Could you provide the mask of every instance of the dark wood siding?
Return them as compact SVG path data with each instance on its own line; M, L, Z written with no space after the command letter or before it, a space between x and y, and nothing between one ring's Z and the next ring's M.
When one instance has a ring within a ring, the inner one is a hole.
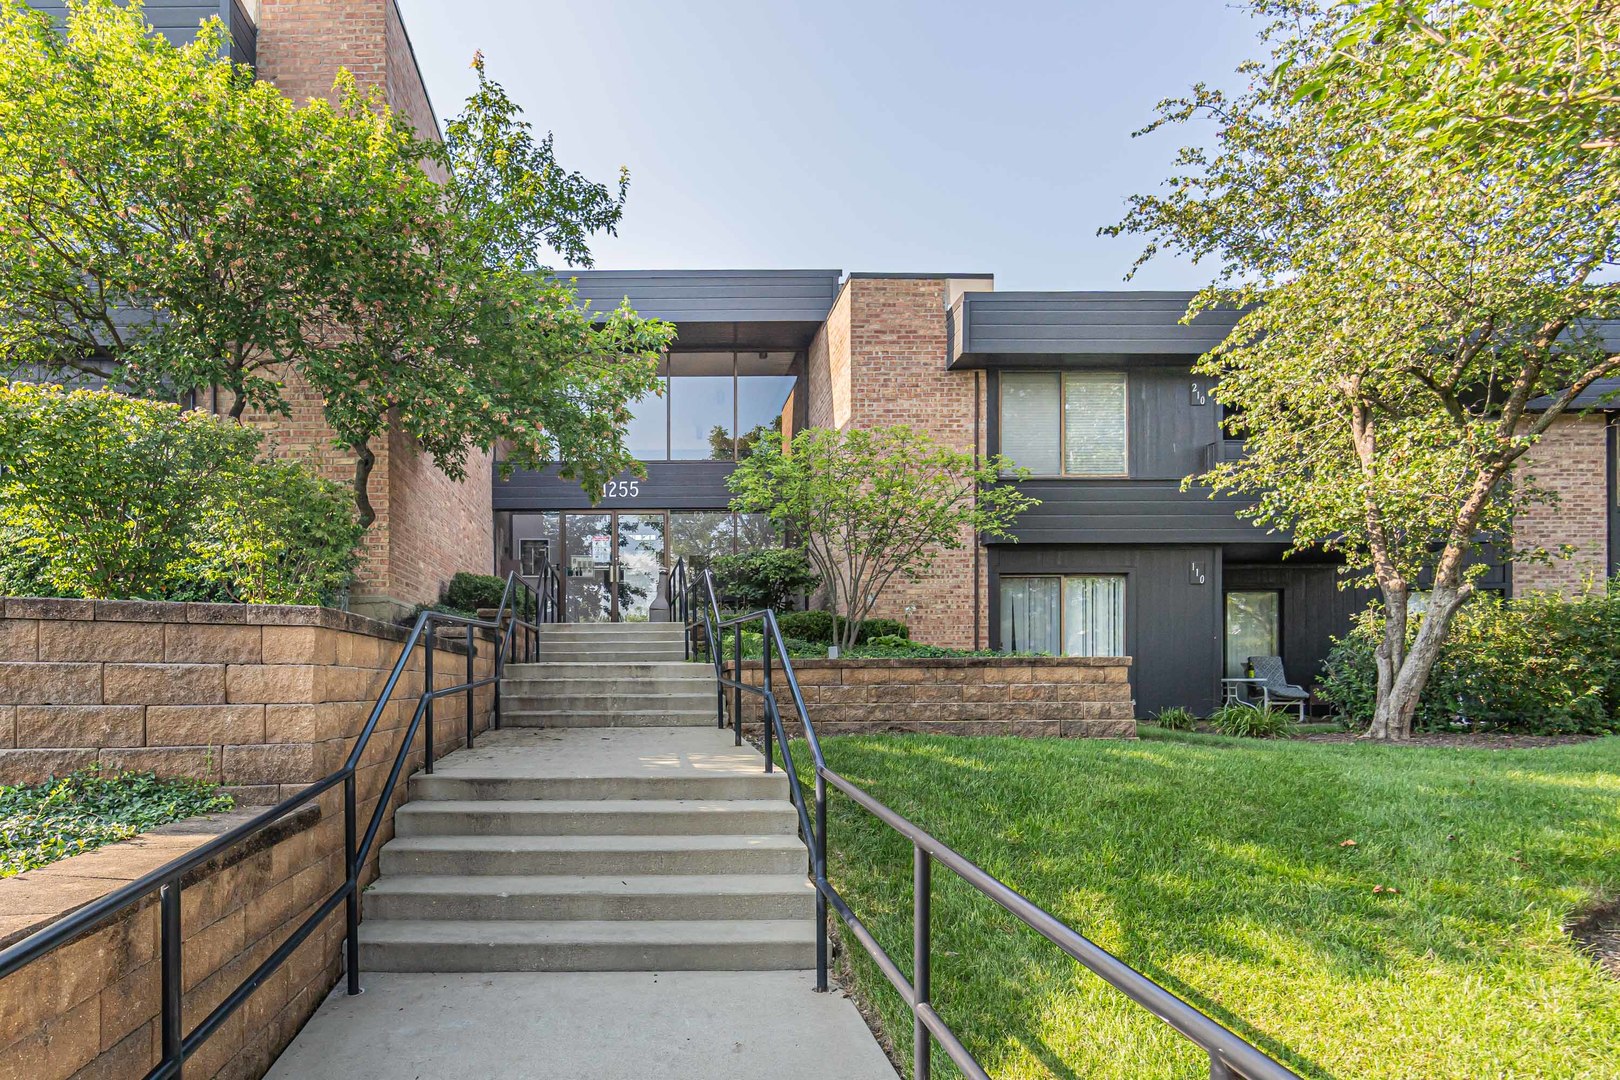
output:
M580 299L590 300L595 308L612 310L627 296L639 314L677 322L823 322L839 289L840 271L560 271L558 276L574 278Z
M1611 416L1608 427L1607 478L1606 486L1609 508L1608 548L1608 572L1611 577L1620 574L1620 418Z
M1020 546L991 549L989 568L992 582L989 613L992 647L1000 647L999 577L1011 574L1052 574L1105 573L1126 575L1126 644L1133 661L1132 680L1138 717L1168 706L1183 705L1203 715L1213 708L1218 694L1222 637L1220 551L1211 545L1095 546ZM1203 583L1194 582L1194 564L1203 573Z
M1226 496L1211 500L1207 490L1180 491L1179 480L1025 480L1016 486L1042 503L1022 514L1012 532L1019 544L1084 543L1245 543L1277 541L1277 537L1235 515L1246 500Z
M962 296L952 321L961 327L953 337L952 366L1015 366L1020 359L1055 358L1171 356L1197 357L1222 342L1240 316L1236 311L1206 311L1187 326L1180 322L1194 294L1188 292L969 292Z
M1347 633L1354 615L1365 608L1376 593L1360 589L1341 589L1334 565L1245 565L1226 563L1223 573L1224 590L1280 590L1282 594L1281 628L1283 662L1290 681L1308 688L1321 677L1322 665L1332 647L1333 638Z
M211 2L197 2L193 0L146 0L144 7L145 18L154 28L175 44L185 44L195 37L200 23L214 16L222 18L232 35L231 59L250 64L256 63L256 30L244 9L230 0L215 0ZM61 0L28 0L31 7L50 14L59 21L65 20L66 4Z
M726 509L731 496L725 481L736 466L731 462L653 462L646 465L647 477L636 481L640 493L634 497L600 498L596 505L606 509ZM494 509L524 511L591 508L593 504L590 494L582 490L578 482L557 477L555 468L542 471L516 470L510 479L503 480L498 471L494 474L492 493ZM618 478L624 481L637 480L627 473Z
M1130 411L1129 440L1130 474L1133 479L1167 479L1177 481L1205 470L1210 448L1217 438L1220 409L1208 396L1209 380L1194 376L1187 367L1132 368L1128 372ZM1202 392L1195 400L1194 386Z

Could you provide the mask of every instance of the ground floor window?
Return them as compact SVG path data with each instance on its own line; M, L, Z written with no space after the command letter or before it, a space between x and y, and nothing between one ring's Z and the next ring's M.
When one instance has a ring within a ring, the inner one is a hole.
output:
M1280 642L1281 592L1277 590L1235 590L1225 593L1225 676L1229 678L1245 677L1248 658L1256 656L1280 656Z
M1006 650L1077 656L1124 656L1125 576L1086 574L1078 575L1004 576L1000 578L1001 645Z

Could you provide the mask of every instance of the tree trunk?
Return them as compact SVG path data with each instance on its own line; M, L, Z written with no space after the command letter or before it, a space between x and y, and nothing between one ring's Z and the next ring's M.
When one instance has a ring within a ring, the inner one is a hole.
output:
M1462 589L1437 587L1431 592L1428 606L1419 624L1418 631L1409 650L1405 648L1406 597L1400 597L1398 653L1391 649L1395 618L1394 607L1386 596L1385 638L1378 648L1378 691L1373 722L1368 734L1372 739L1402 741L1411 739L1415 713L1454 616L1468 593Z
M369 497L369 479L375 464L375 455L370 449L368 443L363 442L353 448L356 454L353 482L356 506L360 524L367 529L375 520L375 512Z

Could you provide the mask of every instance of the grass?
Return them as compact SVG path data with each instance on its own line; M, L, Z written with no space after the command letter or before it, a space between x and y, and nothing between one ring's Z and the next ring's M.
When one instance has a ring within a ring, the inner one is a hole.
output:
M38 785L0 787L0 878L9 877L117 841L127 839L160 825L196 815L232 809L233 800L212 785L196 780L159 780L151 773L102 773L93 766Z
M1307 1077L1457 1078L1494 1077L1589 1078L1620 1076L1620 985L1564 932L1572 913L1620 889L1620 738L1535 750L1494 751L1268 742L1154 729L1139 743L912 736L841 736L824 740L830 765L1104 947ZM934 979L936 1007L994 1077L1206 1077L1207 1060L1167 1027L943 870L935 868ZM836 792L830 796L830 876L904 971L911 967L911 853L909 844ZM910 1013L848 934L856 995L874 1008L909 1071ZM936 1074L956 1075L936 1049Z

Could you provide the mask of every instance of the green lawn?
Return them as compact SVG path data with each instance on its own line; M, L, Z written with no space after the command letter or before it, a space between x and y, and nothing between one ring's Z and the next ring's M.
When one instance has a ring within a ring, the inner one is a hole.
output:
M1620 891L1620 736L1574 746L1518 751L1433 750L1241 740L1156 732L1137 743L910 736L844 736L825 740L828 764L1117 955L1307 1077L1620 1077L1620 983L1572 943L1561 928L1571 911ZM945 871L935 868L935 985L936 1006L994 1077L1190 1077L1207 1075L1207 1061L1170 1030ZM836 792L830 798L831 878L903 968L910 971L911 853L908 844ZM877 1010L909 1069L910 1015L849 935L857 994ZM935 1052L937 1075L954 1075L941 1053Z

